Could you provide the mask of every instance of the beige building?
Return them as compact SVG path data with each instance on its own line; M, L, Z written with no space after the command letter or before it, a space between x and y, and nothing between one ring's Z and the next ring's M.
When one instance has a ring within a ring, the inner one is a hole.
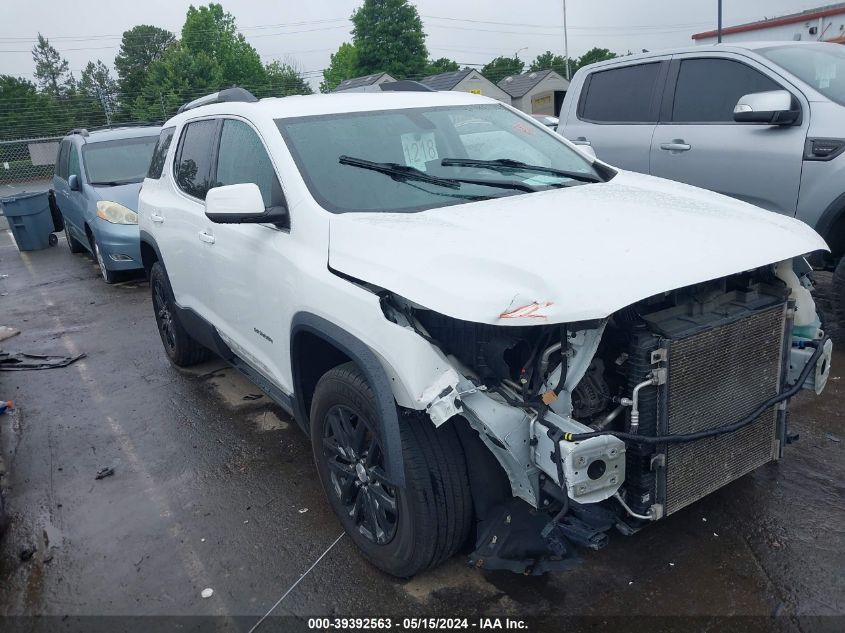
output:
M461 91L490 97L509 104L511 103L510 96L495 84L483 76L475 69L466 68L457 71L442 73L423 78L421 83L437 91Z
M498 83L499 87L511 97L511 104L518 109L528 114L540 114L554 116L558 116L565 95L570 83L554 70L544 70L542 71L534 71L506 77Z

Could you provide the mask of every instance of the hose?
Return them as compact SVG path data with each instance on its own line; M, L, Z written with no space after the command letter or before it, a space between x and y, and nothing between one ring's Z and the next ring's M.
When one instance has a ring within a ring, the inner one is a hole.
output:
M653 445L662 444L678 444L687 443L736 431L753 423L764 411L772 406L790 398L800 391L824 350L824 346L830 337L826 337L815 343L816 350L803 368L796 382L788 389L767 400L746 416L737 422L720 427L687 434L659 436L648 436L616 431L600 431L574 434L565 432L562 437L567 441L574 442L581 441L595 437L608 435L641 444Z

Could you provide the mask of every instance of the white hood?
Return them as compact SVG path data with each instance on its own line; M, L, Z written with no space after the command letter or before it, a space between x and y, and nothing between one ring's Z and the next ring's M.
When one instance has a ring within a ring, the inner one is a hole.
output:
M664 292L827 248L823 239L804 223L711 192L657 178L622 171L609 182L548 191L410 213L345 213L331 217L329 264L335 270L386 289L427 308L458 319L500 325L573 322L604 317L639 300Z

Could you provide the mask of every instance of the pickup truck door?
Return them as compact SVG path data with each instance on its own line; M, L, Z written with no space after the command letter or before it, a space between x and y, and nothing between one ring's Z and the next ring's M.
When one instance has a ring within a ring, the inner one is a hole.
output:
M809 116L808 103L796 88L764 66L745 56L725 53L709 54L690 53L675 56L671 63L658 124L651 145L651 171L653 175L687 183L737 198L772 211L794 216L797 203ZM801 108L802 116L797 124L785 127L733 122L733 108L744 94L782 89L789 91Z
M576 144L591 145L599 159L617 167L644 173L649 173L649 151L658 116L661 95L669 62L660 58L651 58L628 64L616 65L606 69L600 67L583 78L580 91L576 85L570 91L563 106L558 130L566 138Z

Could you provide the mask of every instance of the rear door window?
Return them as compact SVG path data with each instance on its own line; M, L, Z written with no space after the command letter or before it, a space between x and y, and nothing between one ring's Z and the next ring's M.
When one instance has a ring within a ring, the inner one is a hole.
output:
M578 115L580 119L601 123L655 123L657 119L657 110L654 97L659 74L660 62L653 62L594 72L587 78L579 106Z
M733 110L740 98L746 94L783 89L776 82L755 69L741 62L725 59L703 58L701 59L686 59L681 62L675 90L674 101L672 109L672 121L676 123L734 123Z
M218 120L202 120L186 124L181 136L174 173L177 185L184 193L204 201L207 192L211 187L213 181L211 171L213 161Z
M250 183L256 184L261 192L265 207L276 207L285 205L282 190L270 158L258 134L245 122L234 119L225 119L223 123L219 148L215 182L216 186Z
M148 178L155 179L159 179L162 174L165 162L171 143L175 131L175 127L170 127L162 130L154 149L147 175Z

